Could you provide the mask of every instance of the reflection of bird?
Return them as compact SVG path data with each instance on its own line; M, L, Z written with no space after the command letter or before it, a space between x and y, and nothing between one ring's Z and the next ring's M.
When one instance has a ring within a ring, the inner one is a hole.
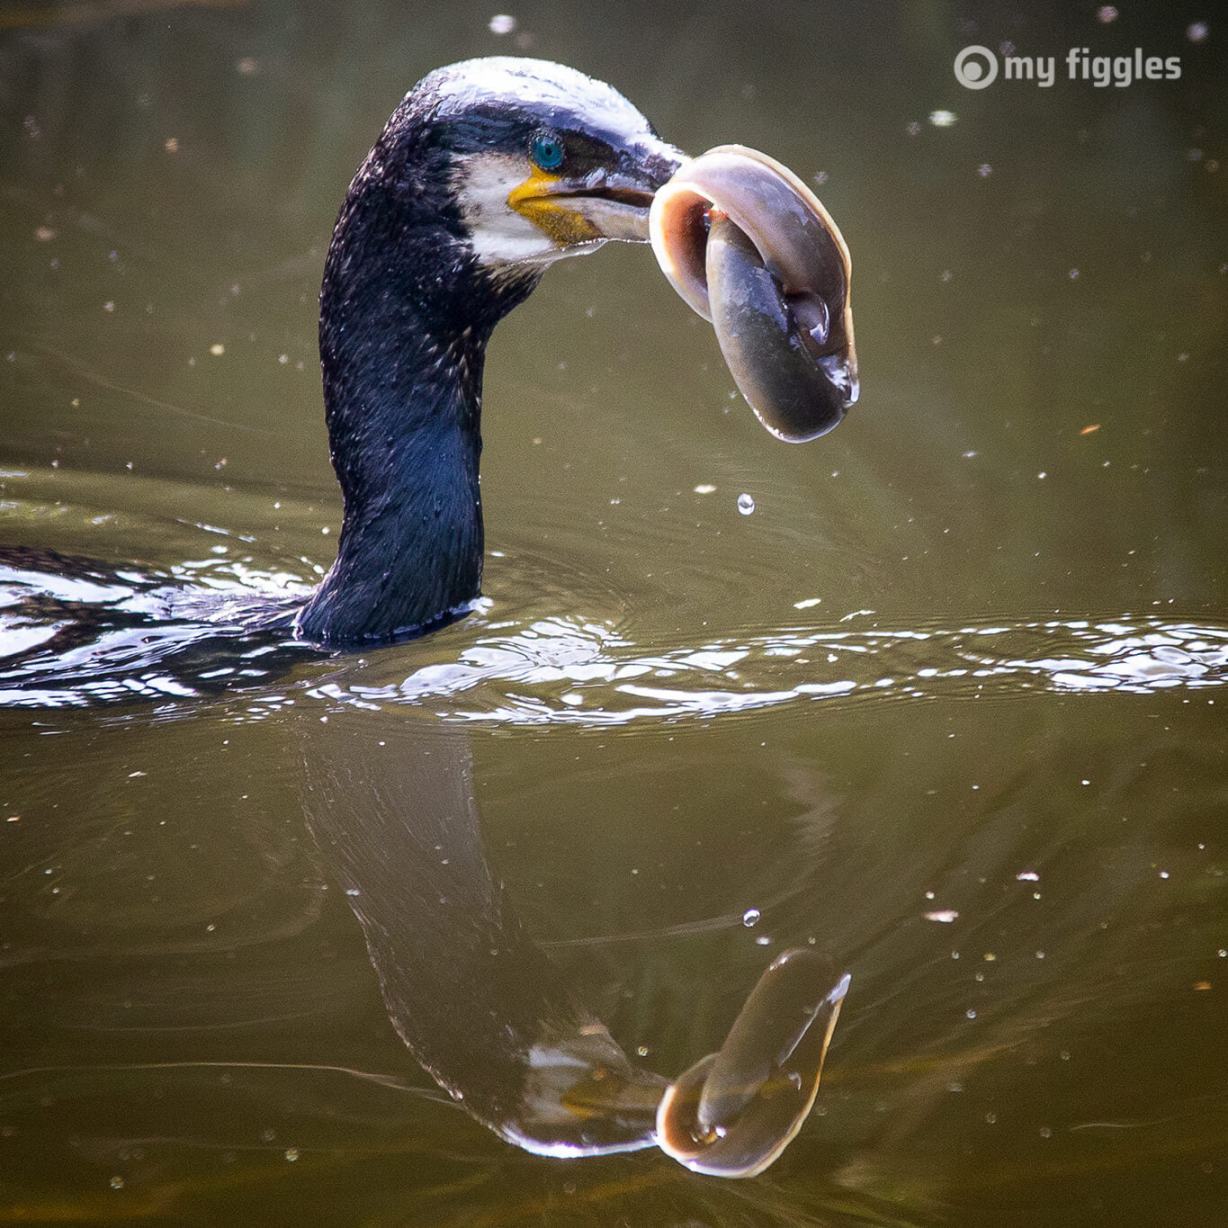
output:
M386 640L448 621L477 596L482 570L483 536L479 484L481 378L485 346L497 321L530 294L549 262L589 251L610 239L645 240L651 196L679 165L678 151L660 141L646 119L615 90L566 67L543 61L494 57L464 62L429 74L405 97L355 176L339 216L326 264L321 297L320 344L331 454L346 502L337 560L297 618L306 638L334 643Z

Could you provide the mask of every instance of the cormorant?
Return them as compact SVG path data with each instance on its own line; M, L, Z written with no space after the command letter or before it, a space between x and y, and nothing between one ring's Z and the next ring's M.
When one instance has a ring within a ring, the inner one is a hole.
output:
M618 240L649 241L651 209L654 250L676 289L714 325L731 371L763 423L781 439L807 440L834 428L857 395L846 247L824 207L792 172L757 151L726 145L690 162L681 182L673 178L684 159L617 90L568 67L542 60L493 56L465 61L428 73L404 98L358 169L343 201L325 263L318 318L322 379L331 457L343 493L344 513L336 560L305 604L270 595L226 599L116 572L100 603L63 593L39 579L85 569L92 577L108 574L104 565L24 548L0 549L0 563L11 567L13 626L21 633L0 680L18 683L19 702L64 702L47 689L67 672L85 680L90 698L105 698L117 670L127 697L128 672L174 658L204 680L222 675L213 662L229 652L218 639L278 638L286 652L387 642L427 632L465 613L479 594L484 559L480 479L482 375L486 346L498 321L530 294L551 262ZM714 291L710 306L702 268L705 251ZM182 636L168 629L173 622L191 627Z
M648 120L615 89L563 65L532 59L494 57L466 61L431 72L405 96L355 175L341 209L325 265L320 304L320 352L331 455L345 501L337 559L294 622L308 640L339 645L386 641L431 629L458 616L479 593L483 560L483 530L479 480L481 391L485 347L497 322L527 297L552 261L593 251L610 239L646 241L652 196L675 172L683 155L660 139Z

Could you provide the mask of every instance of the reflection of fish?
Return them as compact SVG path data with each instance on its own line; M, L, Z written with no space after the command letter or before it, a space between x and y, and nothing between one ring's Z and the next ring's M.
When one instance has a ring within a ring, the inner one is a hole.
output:
M751 1177L763 1171L777 1159L798 1132L814 1104L827 1051L850 980L848 973L836 979L831 961L806 948L786 952L774 960L746 1002L720 1051L703 1058L673 1082L657 1110L658 1137L663 1150L696 1172L727 1177Z
M559 971L528 937L484 859L466 733L435 729L405 756L374 736L366 714L342 712L325 722L304 721L305 805L318 844L361 924L392 1023L418 1060L464 1109L507 1141L543 1156L582 1156L660 1146L696 1172L745 1177L766 1168L786 1147L813 1106L824 1057L849 978L836 979L829 961L811 950L787 952L776 960L753 991L720 1052L707 1058L673 1084L631 1062L605 1026L581 1005ZM683 1111L706 1086L707 1139L694 1141Z

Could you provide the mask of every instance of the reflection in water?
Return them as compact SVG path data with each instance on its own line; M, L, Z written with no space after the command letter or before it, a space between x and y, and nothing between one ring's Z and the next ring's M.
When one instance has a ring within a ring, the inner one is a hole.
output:
M380 740L343 714L312 730L304 747L307 813L318 842L361 923L392 1021L418 1060L473 1115L509 1141L546 1154L581 1154L651 1146L653 1115L665 1081L633 1067L605 1029L574 1000L556 970L527 937L485 862L472 783L469 751L465 735L434 738L409 752ZM610 1089L601 1114L584 1119L566 1110L562 1102L583 1082L597 1079Z
M525 932L484 858L467 733L445 730L405 750L373 735L370 723L347 711L305 726L306 811L317 842L362 926L392 1023L417 1059L468 1112L504 1139L537 1154L556 1156L600 1155L661 1144L668 1153L697 1171L724 1176L755 1176L779 1157L811 1110L848 977L836 978L829 960L807 949L780 955L756 987L722 1048L687 1071L676 1086L633 1063Z

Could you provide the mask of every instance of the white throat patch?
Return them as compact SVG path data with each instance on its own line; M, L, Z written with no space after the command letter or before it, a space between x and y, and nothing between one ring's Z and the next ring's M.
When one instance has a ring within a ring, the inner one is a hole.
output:
M508 194L529 175L531 169L523 157L495 152L484 152L456 157L452 188L460 206L464 222L470 233L474 253L483 265L496 265L528 263L542 265L601 246L595 241L591 247L560 249L549 236L508 204Z

